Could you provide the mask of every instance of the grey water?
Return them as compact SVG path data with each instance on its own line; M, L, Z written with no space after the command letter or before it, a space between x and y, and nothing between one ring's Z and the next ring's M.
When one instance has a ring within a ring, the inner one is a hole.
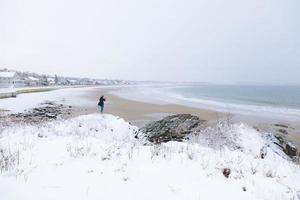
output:
M172 93L187 99L211 100L217 102L224 103L228 103L240 105L246 105L265 106L277 108L281 108L300 109L300 86L296 86L280 85L281 86L270 85L264 86L266 85L193 85L191 86L185 86L169 88L168 92Z

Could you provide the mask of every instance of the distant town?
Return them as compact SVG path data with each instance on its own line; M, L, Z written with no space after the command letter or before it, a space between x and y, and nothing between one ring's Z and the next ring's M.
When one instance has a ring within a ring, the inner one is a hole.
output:
M35 73L29 72L22 72L14 70L4 69L0 69L0 88L13 88L28 87L51 86L65 86L88 85L127 85L135 83L131 81L117 80L95 79L87 78L67 77L56 75L53 76L49 75L43 75Z

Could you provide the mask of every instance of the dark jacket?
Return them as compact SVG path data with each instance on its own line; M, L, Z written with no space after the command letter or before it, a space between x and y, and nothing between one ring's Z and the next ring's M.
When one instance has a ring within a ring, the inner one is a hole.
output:
M106 99L102 96L99 100L98 104L99 106L103 106Z

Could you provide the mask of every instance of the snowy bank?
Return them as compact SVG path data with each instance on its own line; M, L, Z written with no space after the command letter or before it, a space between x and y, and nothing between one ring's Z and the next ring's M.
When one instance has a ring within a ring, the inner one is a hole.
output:
M16 96L16 92L15 88L0 88L0 99L3 98L11 97L15 97Z
M0 110L7 110L11 113L16 113L23 112L27 110L33 109L40 106L42 103L51 101L58 104L62 104L74 106L90 106L96 104L94 101L81 97L93 88L63 88L61 89L53 90L44 92L34 93L29 93L19 94L16 98L12 98L0 99Z
M93 199L200 199L300 199L300 168L289 160L267 137L242 124L237 124L224 127L211 127L205 135L201 135L188 142L170 142L157 145L145 145L145 141L134 139L138 129L119 118L111 115L92 114L63 121L49 122L41 127L35 126L9 127L0 132L0 188L1 200L70 199L74 200ZM222 137L228 138L240 147L236 149L231 148L230 144L218 142L212 145L215 131L222 129ZM227 179L223 174L224 169L230 169L230 173ZM267 153L263 160L260 155L262 147Z

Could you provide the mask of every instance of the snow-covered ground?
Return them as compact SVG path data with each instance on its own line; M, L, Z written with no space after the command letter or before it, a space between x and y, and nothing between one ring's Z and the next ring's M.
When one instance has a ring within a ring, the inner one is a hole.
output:
M39 106L39 104L40 104L46 101L54 101L57 103L61 103L74 106L96 105L97 101L97 98L93 101L86 98L81 98L81 96L85 94L87 92L93 88L88 88L84 87L86 88L66 88L55 90L44 92L19 94L16 98L12 98L0 99L0 110L8 110L12 113L15 113L22 112L27 109L32 109Z
M0 99L3 98L12 97L16 96L16 92L14 88L0 88Z
M188 142L170 142L159 145L145 144L144 139L134 139L138 129L118 117L110 115L92 114L62 121L50 122L42 126L33 126L11 127L5 128L0 134L0 164L1 168L0 181L0 200L44 200L69 199L73 200L92 199L141 199L145 200L149 199L187 199L191 200L208 199L268 199L272 200L293 199L300 199L300 168L289 160L284 154L265 137L253 129L241 124L231 125L208 129L205 135L201 135ZM229 178L225 177L222 172L225 167L231 170ZM262 149L267 153L265 159L261 159L260 155ZM228 142L223 143L219 141L227 138Z
M15 92L15 88L0 88L0 93L4 93Z

